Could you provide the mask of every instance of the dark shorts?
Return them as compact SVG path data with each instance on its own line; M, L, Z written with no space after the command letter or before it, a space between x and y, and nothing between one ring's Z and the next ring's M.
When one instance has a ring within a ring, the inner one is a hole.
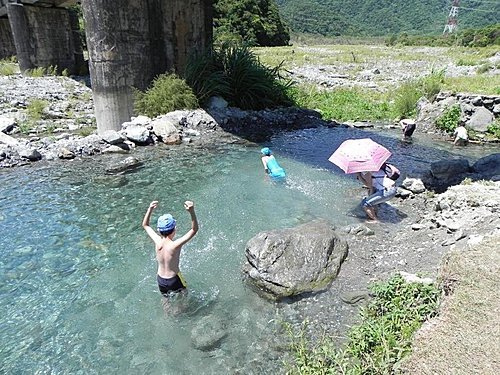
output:
M413 134L416 128L416 124L412 123L407 125L406 125L404 129L403 133L405 137L411 137Z
M177 275L171 278L163 278L158 275L157 276L157 280L159 289L161 293L165 295L174 292L179 292L185 289L186 289L186 287L181 278L179 275Z

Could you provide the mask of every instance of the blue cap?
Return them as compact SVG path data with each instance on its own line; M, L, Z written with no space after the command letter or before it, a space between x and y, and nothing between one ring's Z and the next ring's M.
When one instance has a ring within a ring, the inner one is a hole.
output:
M167 232L171 231L175 229L176 223L176 221L171 214L164 214L158 218L157 226L159 231L162 232Z
M261 153L264 155L268 156L271 155L271 150L267 147L265 147L261 149Z

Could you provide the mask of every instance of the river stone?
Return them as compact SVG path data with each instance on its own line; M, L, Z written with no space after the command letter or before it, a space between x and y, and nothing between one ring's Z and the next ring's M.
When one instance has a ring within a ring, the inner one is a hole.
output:
M207 108L210 109L224 109L228 107L228 102L223 98L219 96L214 96L210 98L209 99L207 103Z
M345 292L340 295L340 299L345 303L350 304L355 304L363 300L366 300L370 298L370 296L369 292L365 291L353 291L351 292Z
M102 140L109 144L114 145L122 143L125 139L121 134L114 130L106 130L101 136Z
M15 146L19 144L19 141L16 139L2 132L0 132L0 144L4 144L12 146Z
M500 175L500 153L495 153L479 159L473 164L472 169L475 172L480 174L484 178L491 178L496 175Z
M482 132L486 132L490 124L494 122L495 118L492 112L484 107L479 107L466 124L466 126L470 128L475 131Z
M247 260L242 269L249 281L261 295L268 299L275 300L308 292L324 289L335 279L348 252L347 242L336 233L333 226L325 220L317 220L297 227L261 232L248 241L245 252Z
M42 155L35 149L30 147L24 146L20 146L22 147L18 148L18 153L21 158L27 159L31 161L37 161L42 159Z
M120 173L129 170L134 169L138 167L143 164L139 160L134 157L130 156L121 161L111 165L110 166L106 168L106 172L109 173Z
M70 150L66 148L62 148L59 150L58 157L61 159L71 159L75 158L75 154Z
M408 190L414 193L415 194L423 193L426 189L421 179L415 178L405 178L405 179L402 184L403 187Z
M213 349L219 345L221 341L227 334L225 327L221 320L213 316L205 316L199 320L191 332L191 339L193 346L197 349L204 351L208 351Z
M431 163L430 170L434 178L441 180L444 182L455 181L459 177L469 171L469 163L467 159L461 158L451 159L442 160L435 162Z
M178 130L176 126L176 122L168 117L164 116L156 119L152 122L152 127L154 134L160 138L164 143L169 144L179 144L181 141Z
M137 144L142 145L150 144L151 140L150 131L145 127L133 124L128 124L122 131L123 135L128 139Z
M14 127L16 123L16 119L12 118L4 117L0 117L0 132L7 133L9 133Z

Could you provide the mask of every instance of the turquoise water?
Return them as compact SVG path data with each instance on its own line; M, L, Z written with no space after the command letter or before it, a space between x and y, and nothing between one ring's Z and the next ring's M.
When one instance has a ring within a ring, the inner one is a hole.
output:
M432 148L418 142L410 146L399 143L397 133L373 133L342 129L313 129L283 134L268 144L288 174L287 183L273 183L264 176L258 151L262 145L247 147L239 145L218 146L210 149L147 147L136 154L145 162L142 168L122 176L106 176L104 169L114 156L98 157L90 160L48 164L0 172L0 338L0 373L100 374L104 373L149 374L274 373L281 367L285 349L279 323L279 306L262 300L243 283L241 273L246 242L259 231L293 226L317 218L325 218L340 226L361 221L354 213L363 191L353 178L344 174L326 160L345 138L370 136L394 151L394 159L403 170L410 170L451 154L445 143ZM183 210L183 201L194 200L200 224L199 234L183 248L180 267L191 291L187 299L172 302L170 313L165 313L155 280L156 265L152 243L140 225L150 200L159 200L160 204L152 219L153 224L161 213L172 212L178 221L178 234L189 230L189 215ZM195 348L196 332L210 327L223 332L224 337L213 349L205 351ZM469 148L472 158L493 150Z

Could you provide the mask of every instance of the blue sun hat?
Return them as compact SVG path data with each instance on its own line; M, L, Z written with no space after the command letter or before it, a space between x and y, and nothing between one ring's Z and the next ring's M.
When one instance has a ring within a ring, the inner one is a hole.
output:
M265 147L261 149L261 153L264 155L269 156L271 155L271 150L267 147Z
M176 228L176 221L171 214L164 214L158 218L157 226L159 231L162 232L169 232Z

